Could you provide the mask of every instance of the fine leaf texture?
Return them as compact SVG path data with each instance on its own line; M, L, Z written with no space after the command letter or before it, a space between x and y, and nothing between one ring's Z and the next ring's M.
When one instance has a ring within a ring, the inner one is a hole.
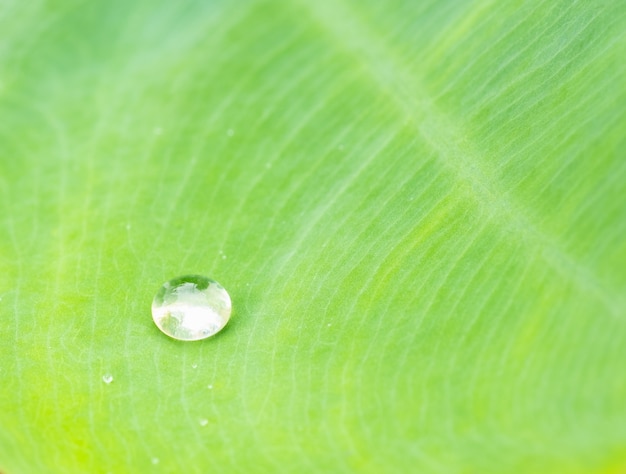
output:
M0 4L0 470L4 474L53 473L407 473L618 473L626 470L626 3L619 1L534 0L523 2L487 0L153 1L3 0ZM150 302L163 281L185 274L203 274L220 282L230 292L235 312L225 331L204 341L188 343L168 339L151 321Z

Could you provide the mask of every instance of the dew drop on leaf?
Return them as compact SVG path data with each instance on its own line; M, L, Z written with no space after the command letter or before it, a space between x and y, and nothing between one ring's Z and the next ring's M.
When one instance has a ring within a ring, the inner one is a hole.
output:
M104 383L108 384L112 383L113 379L113 377L112 375L107 373L102 376L102 379Z
M198 275L187 275L170 280L163 284L155 296L152 305L152 316L155 323L162 332L175 339L186 341L193 341L207 338L219 332L227 323L231 314L231 301L227 292L219 283L206 277Z

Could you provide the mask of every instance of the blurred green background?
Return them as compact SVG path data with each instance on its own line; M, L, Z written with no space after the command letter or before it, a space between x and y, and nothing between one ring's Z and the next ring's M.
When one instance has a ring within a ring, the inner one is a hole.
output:
M328 1L2 1L0 5L0 471L4 473L404 473L626 473L626 5L623 1ZM233 299L234 315L224 332L203 342L184 343L167 338L151 323L151 298L165 280L188 273L204 274L223 283Z

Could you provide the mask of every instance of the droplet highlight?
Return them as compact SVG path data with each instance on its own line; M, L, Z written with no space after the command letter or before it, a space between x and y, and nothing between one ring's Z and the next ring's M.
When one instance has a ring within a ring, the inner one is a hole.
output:
M230 318L232 309L230 297L227 292L219 283L206 277L198 275L187 275L167 281L157 293L152 304L152 316L155 323L160 330L167 335L177 340L190 341L205 339L215 334L224 328Z
M104 374L102 377L103 382L108 385L109 384L113 382L113 377L112 375L107 373L108 374Z

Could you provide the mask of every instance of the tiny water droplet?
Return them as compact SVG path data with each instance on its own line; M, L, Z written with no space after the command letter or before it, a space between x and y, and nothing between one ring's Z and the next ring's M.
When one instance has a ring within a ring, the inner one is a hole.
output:
M211 384L209 384L207 388L211 390L213 389L213 385Z
M227 256L226 255L222 255L221 257L223 260L227 259Z
M152 305L152 316L155 323L162 332L175 339L186 341L200 340L212 336L218 332L227 324L231 314L231 300L225 289L215 281L200 275L187 275L165 282L154 298Z
M199 364L194 363L193 365L192 363L192 367L193 369L197 369L198 365Z
M208 424L208 420L206 419L200 419L199 422L200 425L204 427L205 426Z
M155 465L159 463L159 458L154 457L154 458L151 459L152 464Z
M113 377L112 375L107 373L102 376L102 379L104 383L108 384L112 383L113 379Z
M329 323L328 322L327 327L331 327L331 325L333 324Z
M234 130L231 128L230 127L227 131L227 135L230 137L232 137L234 134Z

